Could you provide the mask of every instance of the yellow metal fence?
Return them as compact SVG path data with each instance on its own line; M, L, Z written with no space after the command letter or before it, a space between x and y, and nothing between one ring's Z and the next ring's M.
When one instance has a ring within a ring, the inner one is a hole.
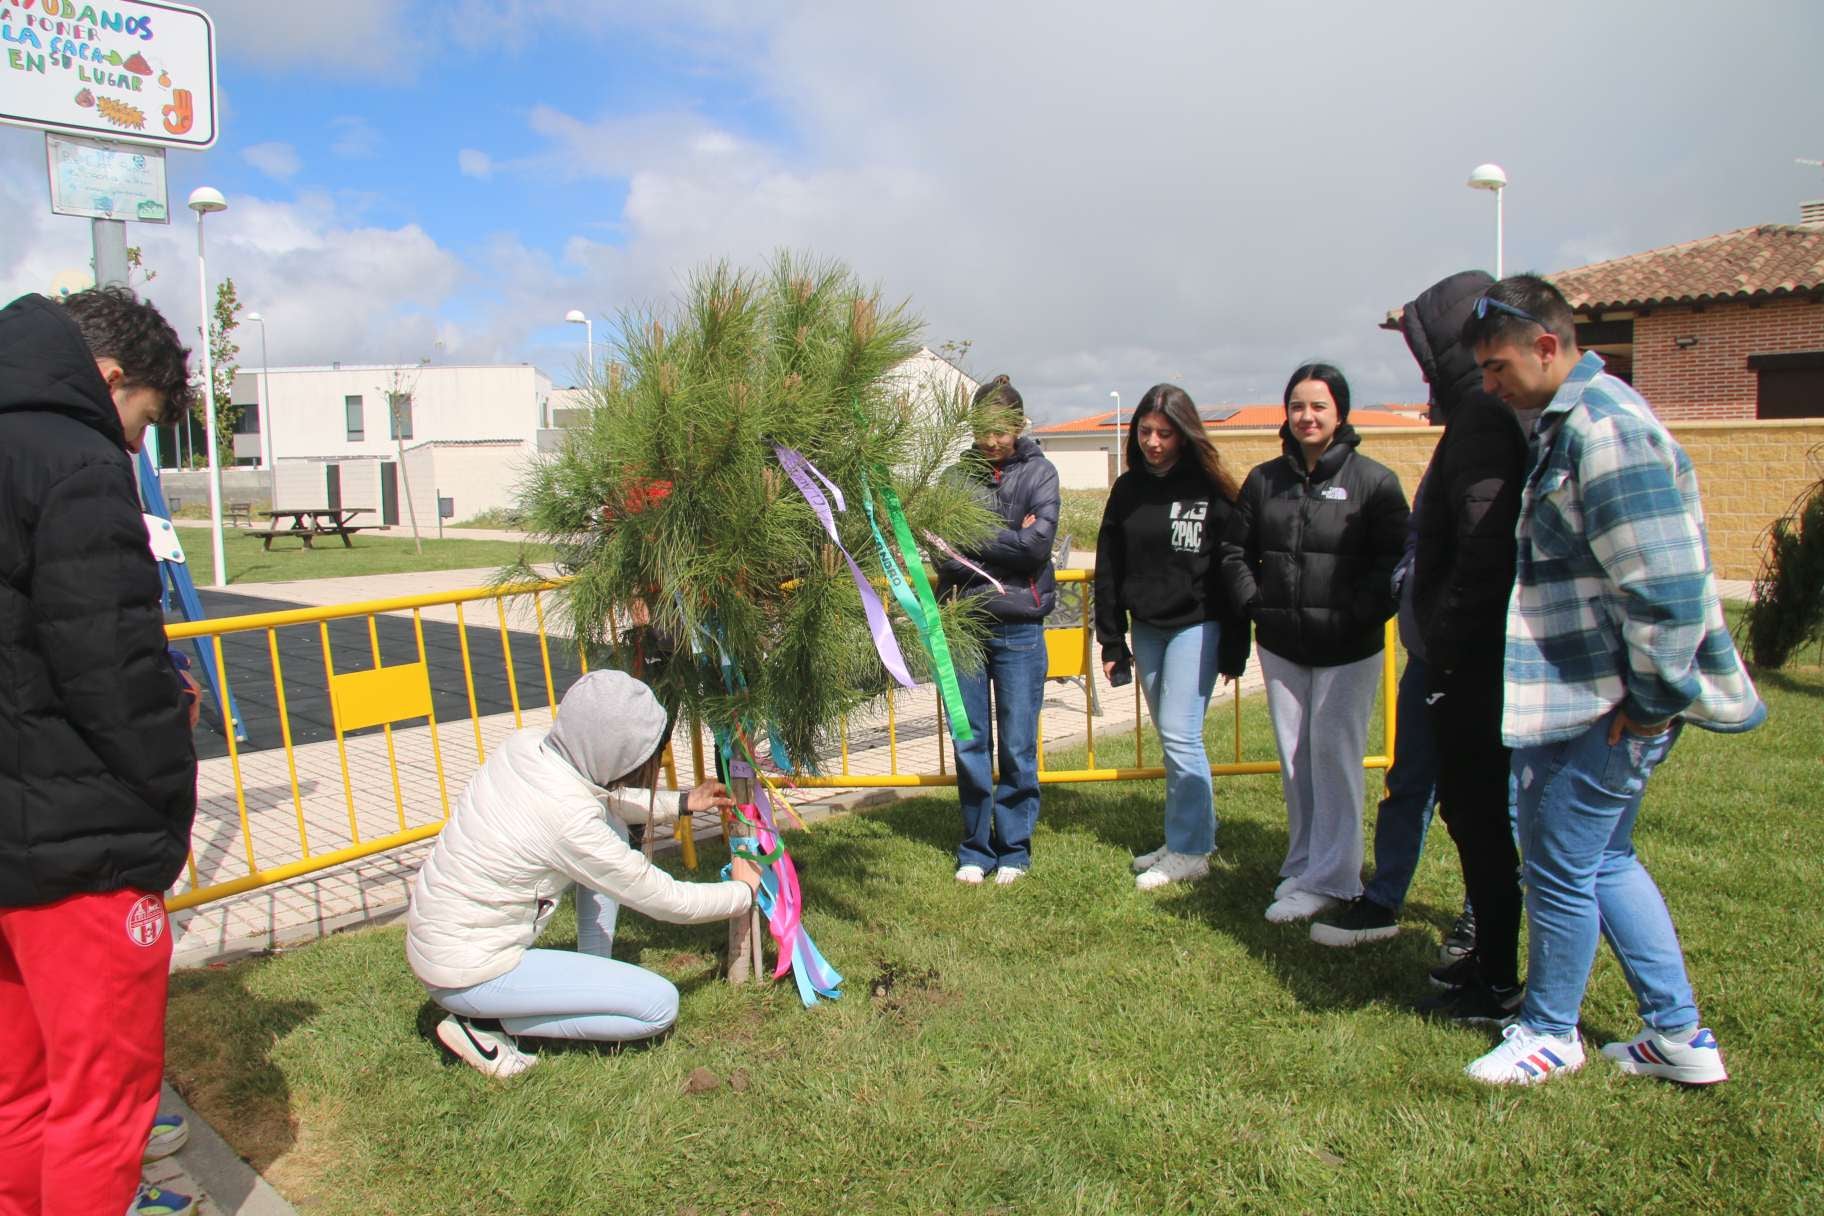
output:
M586 659L567 638L555 638L560 662L555 672L544 601L558 583L411 596L322 608L304 608L172 625L170 640L209 647L228 699L239 701L243 724L257 722L259 748L248 749L226 730L226 772L218 761L201 766L198 818L186 875L167 905L176 912L419 843L441 831L453 796L512 730L549 723L569 675L587 670ZM1144 763L1145 708L1137 680L1132 687L1133 763L1108 763L1095 744L1099 674L1089 601L1093 572L1059 571L1066 601L1075 600L1077 623L1047 630L1048 678L1077 680L1083 692L1083 767L1046 768L1043 714L1039 734L1040 781L1051 783L1159 779L1164 769ZM796 785L813 789L954 785L941 700L925 690L917 711L936 747L919 749L925 767L902 768L902 693L884 698L884 737L856 755L851 722L841 723L836 771L793 775ZM1232 695L1233 757L1211 765L1215 775L1274 773L1278 761L1243 759L1240 685ZM1367 768L1388 766L1396 728L1392 624L1384 670L1384 754L1364 757ZM542 704L522 705L519 672L528 664ZM691 730L692 767L701 780L706 757L700 731ZM328 738L301 742L294 727L304 720L320 735L327 715ZM476 651L483 644L501 651L498 676ZM439 695L465 713L438 718ZM296 669L299 651L312 651L308 677ZM1101 684L1100 698L1130 696ZM454 652L433 663L434 647ZM427 622L438 637L427 646ZM462 686L450 686L459 665Z

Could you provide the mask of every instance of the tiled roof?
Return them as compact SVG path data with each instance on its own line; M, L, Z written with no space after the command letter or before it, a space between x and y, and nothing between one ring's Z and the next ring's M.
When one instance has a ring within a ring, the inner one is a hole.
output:
M1824 289L1824 225L1764 225L1728 232L1573 269L1550 277L1576 311L1586 312L1674 303L1694 303L1789 295Z
M1217 428L1266 427L1278 428L1284 421L1284 409L1279 403L1198 407L1207 427ZM1358 406L1351 410L1350 421L1355 426L1428 426L1424 405L1387 405L1380 407ZM1107 410L1066 421L1034 427L1032 433L1037 436L1058 435L1083 435L1114 431L1115 411ZM1131 411L1123 411L1122 417L1123 428L1131 424Z

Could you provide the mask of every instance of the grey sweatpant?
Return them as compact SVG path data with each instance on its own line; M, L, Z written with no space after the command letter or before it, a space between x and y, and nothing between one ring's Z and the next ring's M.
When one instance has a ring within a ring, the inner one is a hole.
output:
M1259 652L1280 763L1288 820L1288 850L1280 871L1281 878L1295 878L1299 888L1346 901L1362 893L1364 786L1363 758L1369 720L1384 661L1381 653L1340 666L1310 667L1294 663L1262 648Z

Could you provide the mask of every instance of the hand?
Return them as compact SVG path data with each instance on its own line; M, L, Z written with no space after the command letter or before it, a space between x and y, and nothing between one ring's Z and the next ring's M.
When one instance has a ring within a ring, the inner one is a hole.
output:
M1118 665L1116 661L1110 660L1103 662L1102 667L1105 678L1112 681L1115 671Z
M182 686L181 695L185 702L188 725L192 730L197 726L200 716L201 689L194 679L187 671L177 671Z
M1220 675L1220 682L1226 686L1234 686L1240 677L1232 675Z
M717 809L733 808L736 804L724 785L714 780L707 780L694 787L688 792L685 802L686 813L693 813Z
M1624 732L1639 738L1653 738L1664 734L1672 726L1672 719L1668 718L1657 722L1638 722L1630 718L1624 709L1618 708L1613 717L1608 735L1608 744L1612 747L1619 743Z
M1033 526L1037 521L1037 515L1029 513L1023 519L1020 526L1023 529Z

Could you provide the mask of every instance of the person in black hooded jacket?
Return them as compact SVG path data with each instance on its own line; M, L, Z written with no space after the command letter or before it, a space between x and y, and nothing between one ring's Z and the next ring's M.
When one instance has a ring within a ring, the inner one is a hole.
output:
M75 293L60 304L29 294L0 311L0 1022L11 1035L0 1071L0 1188L24 1210L122 1213L133 1200L159 1094L170 943L162 896L185 863L195 802L195 758L182 687L165 651L160 585L128 458L149 425L179 417L188 400L187 352L158 311L120 287Z
M1189 395L1175 385L1159 384L1146 391L1135 409L1125 452L1126 469L1111 489L1098 535L1095 590L1095 625L1108 677L1132 659L1160 740L1166 772L1163 845L1133 859L1137 889L1146 890L1207 875L1216 829L1210 767L1203 740L1204 722L1217 677L1238 678L1244 670L1249 648L1248 621L1231 610L1217 576L1217 545L1227 525L1237 487L1218 454Z
M1015 882L1031 869L1030 840L1041 807L1037 767L1037 729L1048 662L1042 622L1055 605L1055 575L1050 557L1060 512L1059 474L1034 440L1020 433L1025 425L1023 399L1004 374L981 386L974 398L976 445L949 474L975 486L987 507L1001 518L1003 527L980 546L964 554L945 554L937 564L940 596L976 596L989 621L982 668L957 675L973 738L954 742L964 835L957 852L957 881L978 885L991 870L1000 886ZM991 767L991 750L998 763L998 783ZM995 694L991 729L990 684Z
M1348 424L1349 388L1340 370L1315 362L1296 369L1285 387L1287 422L1281 431L1284 455L1253 468L1242 487L1223 545L1222 574L1231 597L1254 621L1281 767L1289 824L1288 848L1267 919L1277 924L1306 919L1362 893L1364 748L1379 673L1385 623L1395 610L1390 581L1402 555L1409 508L1395 473L1356 451L1361 438Z
M1509 813L1509 752L1501 740L1507 608L1515 578L1516 526L1528 456L1527 438L1513 409L1483 390L1481 369L1458 336L1476 301L1493 284L1488 275L1474 270L1451 276L1427 289L1403 309L1402 332L1447 423L1431 459L1417 520L1412 599L1431 684L1427 702L1439 748L1438 806L1459 852L1467 897L1476 911L1477 943L1469 963L1457 965L1449 977L1462 982L1421 1006L1429 1013L1465 1020L1501 1020L1516 1011L1521 1000L1517 956L1522 897L1517 879L1518 858Z

